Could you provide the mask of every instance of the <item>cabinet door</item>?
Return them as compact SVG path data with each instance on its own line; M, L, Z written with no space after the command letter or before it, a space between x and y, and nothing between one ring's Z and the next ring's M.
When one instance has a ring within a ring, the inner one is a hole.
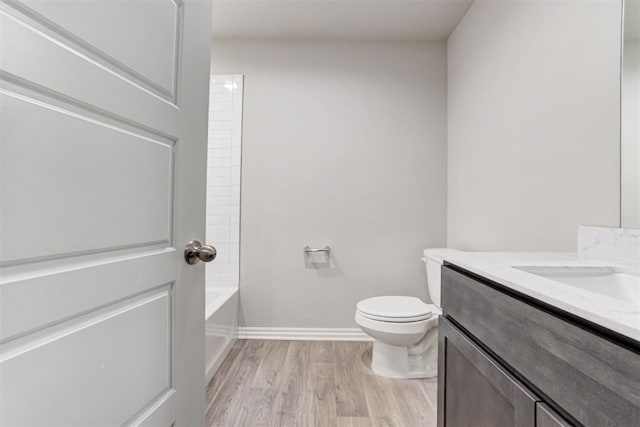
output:
M544 403L538 402L536 408L536 427L571 427L572 425L547 405Z
M438 427L459 427L466 426L483 427L507 426L534 427L536 418L536 403L539 399L501 367L499 363L477 345L463 332L442 316L439 321Z

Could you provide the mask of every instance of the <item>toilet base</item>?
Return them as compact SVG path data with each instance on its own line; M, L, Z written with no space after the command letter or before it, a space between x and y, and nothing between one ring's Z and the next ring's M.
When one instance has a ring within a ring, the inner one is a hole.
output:
M437 376L437 355L438 341L437 316L433 316L437 318L430 319L427 331L424 336L419 342L406 346L400 346L388 344L379 340L374 340L371 367L372 371L377 375L390 378L410 378L414 379L421 378L432 378Z

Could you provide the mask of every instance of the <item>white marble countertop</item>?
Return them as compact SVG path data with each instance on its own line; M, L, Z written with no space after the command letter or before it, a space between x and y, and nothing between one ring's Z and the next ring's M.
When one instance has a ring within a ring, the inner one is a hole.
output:
M457 252L444 255L444 259L450 263L560 309L640 342L640 301L629 301L628 304L612 298L514 268L532 266L541 267L611 267L629 270L624 264L619 264L614 261L582 258L575 253L537 253L515 252Z

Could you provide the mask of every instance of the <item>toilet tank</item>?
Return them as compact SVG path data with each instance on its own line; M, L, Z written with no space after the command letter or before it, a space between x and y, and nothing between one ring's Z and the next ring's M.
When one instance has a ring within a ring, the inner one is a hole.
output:
M427 275L427 284L428 292L431 302L439 308L441 308L441 273L443 262L443 257L447 254L454 252L459 252L458 250L447 248L436 248L432 249L425 249L423 261L425 262Z

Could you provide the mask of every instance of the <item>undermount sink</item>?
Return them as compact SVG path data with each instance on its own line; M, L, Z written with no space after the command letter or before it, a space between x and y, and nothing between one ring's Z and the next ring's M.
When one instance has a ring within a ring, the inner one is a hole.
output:
M628 273L612 267L565 267L537 266L514 266L513 268L542 277L622 301L622 302L636 306L640 305L640 276Z

